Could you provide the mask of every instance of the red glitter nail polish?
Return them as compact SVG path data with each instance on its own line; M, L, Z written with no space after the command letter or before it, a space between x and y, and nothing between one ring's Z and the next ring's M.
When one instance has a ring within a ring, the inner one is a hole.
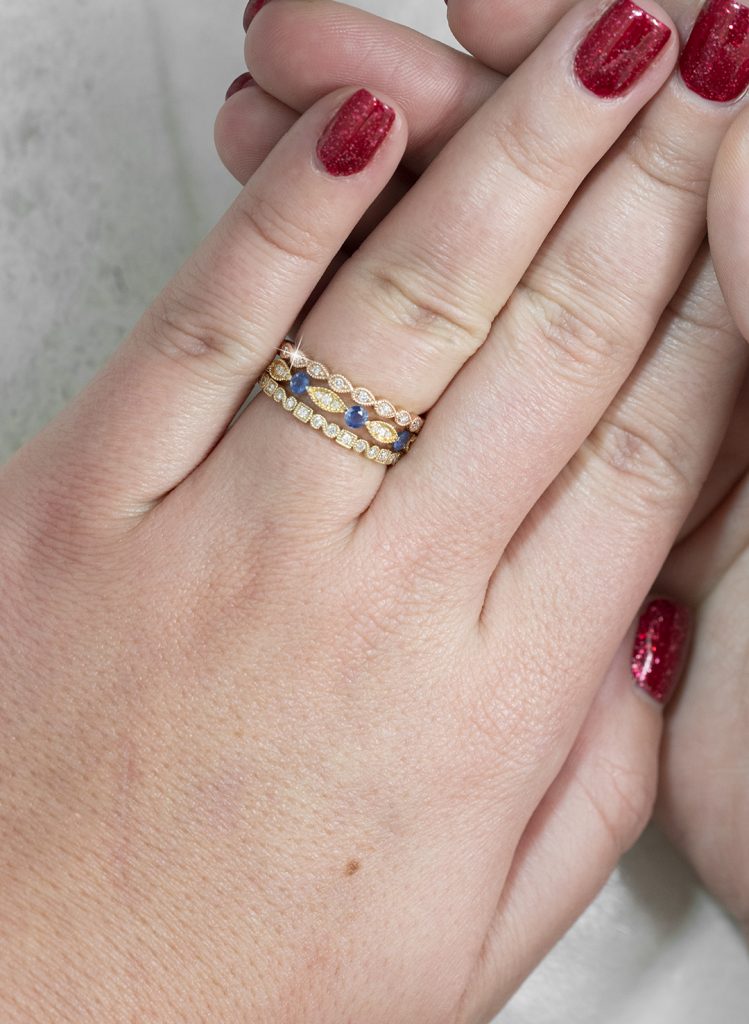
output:
M636 632L631 663L631 671L637 685L658 702L665 704L673 694L678 682L686 654L690 623L690 615L685 607L667 599L659 598L651 601L642 612Z
M669 27L629 0L618 0L593 27L578 49L575 61L575 70L581 83L597 96L604 98L618 97L628 91L642 75L665 47L671 35Z
M226 96L226 100L230 99L235 94L246 88L255 84L254 80L250 73L244 73L234 80L227 91Z
M710 0L699 15L683 51L680 62L681 77L692 91L709 100L720 102L729 102L741 96L749 86L749 6L730 0Z
M395 111L364 89L360 89L345 102L325 129L320 138L317 149L318 157L329 174L336 176L348 176L359 172L366 167L389 133L395 120Z
M268 0L250 0L245 10L243 18L243 27L245 32L247 32L251 22L260 9L265 6Z

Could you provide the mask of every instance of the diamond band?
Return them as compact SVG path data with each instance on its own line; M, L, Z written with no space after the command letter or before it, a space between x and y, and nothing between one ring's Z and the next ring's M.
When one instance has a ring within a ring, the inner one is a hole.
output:
M384 466L394 466L402 456L402 452L372 444L352 431L326 419L322 414L313 411L310 406L300 401L292 394L288 394L283 385L267 372L260 378L259 386L263 392L274 400L277 404L301 422L305 423L342 447Z
M377 398L367 389L353 385L346 377L332 372L320 362L312 359L299 350L298 344L287 340L282 344L277 362L285 366L286 377L273 377L280 383L291 381L291 390L295 395L295 377L301 387L308 379L305 387L323 394L330 404L326 411L335 412L345 411L348 407L339 395L350 395L353 400L353 408L361 411L356 419L371 408L380 420L394 420L401 432L406 430L413 435L418 434L424 423L423 418L397 408L389 401ZM347 423L352 427L365 425L365 421L360 423ZM319 386L312 382L323 381L328 387Z

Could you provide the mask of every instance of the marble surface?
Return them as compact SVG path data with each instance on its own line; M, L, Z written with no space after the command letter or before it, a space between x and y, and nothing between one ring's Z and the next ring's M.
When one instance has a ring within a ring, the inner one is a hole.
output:
M212 150L212 121L228 82L242 69L241 0L129 0L68 0L62 5L41 4L41 0L2 0L0 7L0 458L4 459L78 391L237 192ZM624 861L599 899L500 1015L502 1024L739 1024L749 1022L749 958L730 922L693 881L689 871L656 831L652 831ZM449 40L442 0L369 0L369 7Z

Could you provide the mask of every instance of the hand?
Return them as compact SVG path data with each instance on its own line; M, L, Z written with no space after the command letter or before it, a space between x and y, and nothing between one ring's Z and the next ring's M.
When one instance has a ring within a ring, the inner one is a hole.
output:
M745 359L744 343L667 315L653 334L699 228L688 195L643 191L625 146L616 149L571 207L579 186L663 83L676 60L675 38L648 17L649 57L612 82L582 39L596 31L597 3L572 10L501 91L489 98L327 288L303 324L305 351L399 403L432 410L418 443L390 474L321 437L262 395L226 430L331 258L401 159L406 139L402 112L349 89L316 102L273 150L225 218L78 402L11 462L2 475L0 653L4 849L2 1006L7 1021L83 1019L185 1021L233 1017L257 1020L475 1021L487 1017L590 898L649 815L662 716L629 685L624 637L714 458ZM574 252L591 260L589 293L567 274ZM352 145L352 95L368 126ZM573 62L591 87L617 89L613 103L575 79Z
M683 542L674 557L674 592L692 606L698 628L693 667L702 658L729 657L735 668L704 672L697 682L694 667L667 734L676 738L667 744L661 803L662 819L709 886L741 920L749 916L744 850L749 840L741 831L748 816L726 811L746 801L747 775L736 768L745 761L748 721L735 710L743 706L743 631L737 627L723 578L724 563L714 565L709 542L726 518L733 524L728 552L738 553L744 545L742 484L747 470L746 436L749 425L749 392L744 391L736 408L722 450L683 531ZM487 68L398 26L392 26L364 14L323 2L310 6L279 0L252 26L247 44L251 65L264 86L301 110L321 86L348 72L356 54L371 54L363 69L369 80L381 82L408 107L412 130L407 159L416 172L422 169L468 115L467 106L499 80L489 80ZM711 239L724 289L731 300L733 314L749 338L749 311L745 283L749 276L749 250L744 241L743 203L749 204L745 191L747 120L742 117L731 130L721 152L713 189ZM547 16L557 16L560 5L523 5L521 11L509 0L500 9L450 0L450 20L462 44L506 72L548 28ZM682 102L671 111L676 115L648 166L675 188L687 184L704 201L716 139L702 149L703 165L685 140L691 130L701 147L706 117L733 118L736 109L704 104L675 85L673 92ZM275 137L297 114L257 87L232 100L222 109L217 124L217 145L226 164L242 181L258 159L266 137ZM677 302L687 316L723 329L726 316L714 285L703 288L704 277L696 266L684 281ZM702 604L720 577L721 586L711 598L720 609L722 627L709 614L710 630L704 631ZM669 8L687 33L690 5L674 1ZM293 51L299 62L292 67L279 54ZM641 140L635 137L631 146L641 160ZM372 219L359 227L356 241L370 228ZM668 592L671 568L659 586ZM717 632L721 644L705 643ZM246 125L261 128L256 135L247 132ZM716 699L717 686L725 697Z
M669 717L664 748L660 811L668 830L686 852L706 883L743 925L749 938L749 869L746 852L749 847L749 698L747 611L749 600L749 390L746 384L726 442L724 464L733 468L726 480L730 490L721 505L674 550L659 587L680 597L698 610L696 632L682 694ZM716 162L710 197L710 235L712 252L732 315L749 339L749 307L746 284L749 279L749 246L745 235L749 206L749 119L744 112L729 130Z

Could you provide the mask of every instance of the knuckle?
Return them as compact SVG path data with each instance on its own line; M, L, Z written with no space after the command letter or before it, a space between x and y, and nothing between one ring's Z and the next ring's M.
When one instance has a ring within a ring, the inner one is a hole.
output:
M585 310L575 305L571 299L554 297L547 291L526 282L519 287L511 301L511 306L522 307L524 314L531 322L531 328L544 347L544 358L552 360L555 377L574 382L595 381L600 384L602 374L607 376L616 361L615 356L622 347L621 328L603 312Z
M254 367L261 347L252 324L232 313L228 305L217 296L210 298L208 289L199 280L187 283L173 282L167 291L157 298L149 311L143 335L147 343L161 355L193 371L199 379L220 382L229 374L241 373L244 367Z
M681 286L667 307L666 315L669 320L669 332L681 340L698 336L701 344L723 346L727 340L732 342L738 338L738 332L729 312L708 257L704 272L695 277L691 275Z
M371 262L358 268L355 287L357 302L368 307L377 318L401 332L413 333L418 337L423 359L428 366L432 356L444 354L445 350L455 351L463 359L474 353L484 342L491 328L492 318L475 310L474 304L463 297L451 295L450 288L427 263L411 256L403 261Z
M556 193L567 191L572 183L578 182L579 173L566 153L555 151L552 134L534 126L529 119L517 115L500 121L493 125L487 133L489 144L499 151L499 158L532 184L542 190Z
M640 513L671 514L679 511L695 489L689 466L693 463L693 454L677 424L651 423L643 410L637 410L637 426L620 416L604 418L587 441L583 451L603 466L606 476L614 478L615 487L611 493L624 496L629 504L636 506Z
M624 151L627 159L639 178L644 179L649 189L662 193L664 188L680 198L702 206L705 202L709 185L709 171L704 165L704 160L691 150L679 136L670 137L643 123L633 134Z
M651 817L656 796L657 776L654 765L650 770L624 766L606 758L601 758L592 777L576 775L576 781L601 830L604 840L611 852L611 860L615 861L635 843L647 825Z
M245 192L240 198L236 207L238 215L238 229L244 238L255 238L266 249L270 250L270 259L302 264L319 263L326 265L334 253L328 251L320 236L319 224L312 222L308 225L295 218L278 204L263 196Z

